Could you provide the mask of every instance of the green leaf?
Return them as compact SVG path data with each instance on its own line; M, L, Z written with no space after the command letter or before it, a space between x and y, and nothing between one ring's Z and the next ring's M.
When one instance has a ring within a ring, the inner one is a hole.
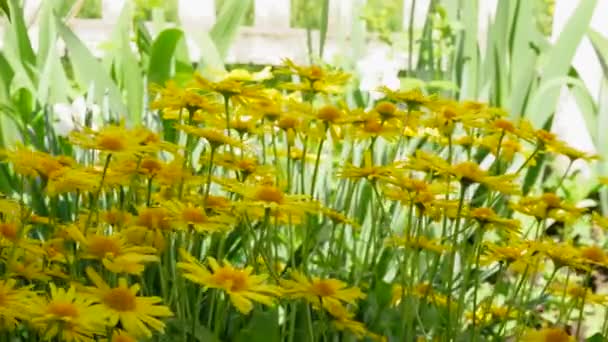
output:
M559 91L563 85L567 85L577 89L578 95L588 103L593 103L593 100L586 89L586 87L580 79L568 76L554 77L550 80L541 84L541 85L533 94L528 107L531 113L538 113L544 110L544 108L548 107L547 98L551 96L555 91ZM545 122L536 122L537 126L541 125L545 125L550 116L545 116ZM593 120L587 117L588 124L593 125ZM588 116L593 114L591 113L585 113ZM551 116L552 111L547 113Z
M278 309L273 309L269 311L263 311L257 310L253 311L252 318L245 328L240 331L234 340L237 342L276 342L280 341L280 337L278 313Z
M36 94L39 102L43 104L54 104L67 101L68 96L69 82L62 65L56 49L49 49L46 60L41 71L38 87Z
M148 72L148 78L150 83L162 85L176 74L176 59L175 55L178 47L179 41L184 39L184 34L182 30L175 28L171 28L161 32L155 40L151 48L150 60Z
M221 55L211 37L208 32L202 32L200 36L199 41L200 47L202 52L200 62L198 66L198 71L203 72L206 70L221 71L225 71L224 64Z
M541 72L541 87L556 78L566 76L577 48L581 40L587 31L593 13L596 6L597 0L588 0L580 2L577 8L568 21L554 46L549 52L547 58L547 62ZM553 88L543 96L543 105L539 107L530 107L530 110L526 110L526 114L536 127L543 125L550 117L555 110L560 90L559 88Z
M251 5L251 0L226 0L221 9L216 22L211 30L210 35L216 46L222 59L225 59L229 48L236 37L239 27Z
M329 8L329 0L323 0L322 5L320 30L319 51L319 58L323 58L324 47L326 42L328 26Z
M11 15L11 26L10 34L5 36L5 40L8 40L9 38L14 39L13 43L16 43L17 53L22 60L24 64L28 64L32 65L35 64L36 58L34 51L31 44L24 19L23 9L19 5L19 1L15 0L10 0L8 4ZM5 44L5 50L7 47Z
M585 341L590 342L603 342L607 341L606 338L603 337L601 333L597 333L592 336L586 339Z
M106 93L109 98L109 106L111 111L119 114L123 114L127 111L122 99L120 91L100 63L74 33L58 17L56 21L60 35L63 39L70 54L70 60L74 70L75 77L78 82L83 88L87 88L93 85L94 93L94 100L98 103L103 103Z
M592 29L588 31L588 36L591 41L595 51L597 55L603 70L605 78L608 78L608 39L603 36L595 30Z

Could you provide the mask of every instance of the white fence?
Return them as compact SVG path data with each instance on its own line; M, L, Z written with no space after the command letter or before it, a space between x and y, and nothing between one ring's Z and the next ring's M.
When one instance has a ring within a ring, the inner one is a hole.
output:
M254 22L252 26L241 26L236 41L232 44L225 62L233 63L276 64L285 57L305 63L307 54L306 29L290 27L291 0L254 0ZM324 51L324 58L330 60L338 53L345 54L344 42L348 41L353 25L362 25L359 17L365 0L330 0L327 40ZM190 53L193 60L199 60L201 52L198 42L198 33L211 29L216 19L215 0L178 0L178 13L179 25L187 34ZM68 23L86 45L99 56L103 53L98 48L108 40L113 26L127 0L102 0L102 15L100 19L89 19L71 18ZM26 21L31 24L30 30L33 41L37 39L37 14L42 1L52 0L25 0ZM423 24L430 0L416 0L414 25L419 28ZM408 25L412 1L404 0L404 26ZM366 49L389 49L378 41L370 40ZM313 41L318 41L318 32L313 30ZM318 43L314 43L313 48L317 49Z

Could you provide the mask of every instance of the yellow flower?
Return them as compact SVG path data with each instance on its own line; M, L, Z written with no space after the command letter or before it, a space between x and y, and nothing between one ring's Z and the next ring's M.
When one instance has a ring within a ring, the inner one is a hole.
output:
M520 192L520 188L518 184L514 183L516 176L514 175L508 175L490 176L487 171L481 169L477 163L469 161L467 161L451 166L447 171L447 173L452 175L459 180L462 186L468 186L472 184L477 183L484 185L490 189L506 194L517 194Z
M412 249L417 250L421 249L437 253L442 253L450 250L450 246L442 245L439 240L434 239L430 239L424 236L410 237L394 236L387 239L386 243L388 246L399 247L403 247Z
M137 342L136 338L124 331L119 329L115 329L112 334L112 335L111 339L106 342Z
M141 274L144 269L144 263L160 261L156 255L156 249L149 246L139 246L132 244L121 232L115 232L110 235L96 234L88 234L86 237L75 225L66 227L66 231L71 238L80 243L83 253L79 256L84 259L93 259L100 260L107 269L115 273Z
M128 129L122 126L112 125L108 125L97 131L86 128L81 132L74 131L70 134L69 139L72 144L84 148L98 150L114 154L134 154L144 152L151 152L159 149L153 142L149 141L150 135L145 133L152 133L144 129Z
M326 306L326 310L332 317L332 324L338 331L348 331L360 339L367 337L375 341L386 341L386 338L372 332L368 330L362 322L354 320L354 313L348 311L343 305L331 302Z
M0 280L0 329L11 331L15 329L20 322L28 321L31 317L31 309L36 294L30 290L30 287L16 287L16 280L10 278L5 280Z
M487 229L491 228L502 229L511 234L519 234L521 224L518 220L514 219L509 219L501 217L495 213L492 208L482 207L471 209L465 215L472 219L476 220L478 222L482 229Z
M42 333L43 339L47 340L57 337L60 341L75 342L93 342L95 337L105 335L105 328L104 324L107 314L99 305L96 305L94 299L87 295L76 292L75 288L72 285L69 289L57 288L54 283L50 283L50 298L39 303L33 306L33 314L32 323Z
M300 77L300 83L293 83L289 82L281 84L279 87L285 89L295 91L301 91L313 93L333 94L337 94L342 92L344 86L349 79L351 75L338 70L331 70L317 65L305 66L301 66L288 59L284 59L283 65L274 72L278 74L285 74L296 75Z
M290 194L283 192L280 188L265 180L257 182L250 182L244 183L228 181L222 181L222 185L229 191L239 194L244 198L240 201L234 204L243 209L248 213L255 214L259 208L269 209L275 211L292 214L296 216L301 216L310 212L318 212L322 209L318 202L311 200L310 195Z
M95 192L99 187L101 180L100 175L88 169L78 168L69 168L65 167L50 174L47 185L45 189L46 193L50 196L54 196L66 193L70 193L78 191L83 192Z
M302 298L313 305L317 309L325 308L327 310L348 304L356 305L357 300L365 298L365 294L357 287L347 287L347 284L337 279L331 278L323 278L315 277L309 278L297 271L292 271L290 280L281 280L281 284L285 295L291 298L296 299Z
M226 214L218 213L214 215L207 215L205 208L174 201L172 202L166 202L165 205L172 214L172 218L171 223L179 230L192 228L199 233L205 233L226 232L232 229L235 223L235 218Z
M107 322L110 327L114 327L120 322L122 328L128 333L138 337L152 337L151 328L163 334L165 325L159 318L168 317L173 315L169 308L159 304L163 300L159 297L144 297L136 296L140 288L138 284L128 286L126 278L120 278L118 287L111 288L92 268L88 267L86 273L95 286L87 288L91 293L99 302L95 307L104 312L107 316Z
M508 241L504 244L500 245L490 242L484 242L484 253L481 257L480 263L483 265L487 265L493 262L502 262L509 264L521 260L526 260L528 255L531 254L528 242L521 240L514 239Z
M253 308L253 301L269 306L273 305L275 298L281 295L280 288L266 283L267 275L263 274L257 275L252 274L253 268L249 266L244 268L237 268L231 265L228 261L224 260L222 267L212 256L207 258L209 266L203 266L200 262L183 250L179 250L184 261L177 263L177 267L183 272L183 276L188 279L207 288L212 288L219 289L228 294L232 303L238 311L244 314L248 314Z
M410 293L409 289L404 289L400 284L394 284L392 288L392 297L391 301L392 305L399 305L401 301L404 294L414 296L418 298L423 299L428 302L440 306L447 306L448 300L449 300L445 295L435 292L433 288L430 284L425 282L414 285Z
M465 313L465 315L468 321L471 322L475 321L475 325L489 325L497 322L501 323L509 320L513 320L518 318L518 311L509 307L492 305L481 304L475 313L469 311Z
M539 330L530 330L525 333L522 337L521 341L524 342L574 342L575 338L569 335L565 330L561 328L554 327L552 328L543 328Z
M405 103L408 107L408 109L417 109L421 106L425 106L431 103L435 100L435 96L428 96L424 95L420 89L416 88L411 90L403 91L398 90L394 91L389 88L385 86L379 88L380 92L384 93L387 98L397 102L401 102Z
M549 291L558 298L561 298L562 296L566 296L576 300L578 302L584 298L585 302L590 303L601 305L604 305L608 304L608 295L604 294L597 294L591 289L582 285L569 283L568 285L563 283L555 282L549 286Z
M214 128L203 128L187 125L176 125L175 127L189 134L205 139L209 144L213 148L217 148L224 145L233 146L231 147L245 148L240 141L227 135L221 130Z
M257 84L251 84L233 77L227 77L217 82L213 82L204 77L196 72L194 79L196 86L203 90L216 92L225 98L230 99L235 103L244 105L250 100L264 98L265 96L263 87Z
M522 197L518 202L511 205L513 209L524 214L535 217L539 221L544 219L551 218L560 222L569 222L581 216L585 210L584 208L579 208L564 201L554 193L545 193L540 196L532 197Z
M69 157L65 156L52 156L46 153L37 151L33 151L19 144L17 144L13 150L0 150L0 157L7 160L12 165L15 172L22 175L30 177L35 177L40 176L44 178L48 178L50 174L63 168L75 165L75 161Z
M565 242L555 242L551 240L540 241L542 242L534 241L532 244L532 248L552 260L556 268L560 268L565 266L570 267L576 270L582 270L586 271L590 269L587 261L581 255L580 251L569 243Z

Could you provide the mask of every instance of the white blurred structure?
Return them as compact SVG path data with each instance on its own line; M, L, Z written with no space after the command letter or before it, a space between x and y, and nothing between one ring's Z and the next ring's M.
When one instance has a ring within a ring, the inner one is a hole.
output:
M328 32L323 58L331 63L342 58L356 58L355 67L361 76L363 89L374 89L378 84L398 85L397 73L407 65L404 49L395 49L373 39L367 39L357 46L350 38L363 30L361 21L358 17L361 8L366 0L330 0ZM299 63L307 63L306 29L290 27L291 0L253 0L254 12L254 25L241 27L235 41L228 52L225 63L279 64L283 58L290 58ZM102 0L102 19L84 19L72 18L68 23L85 44L98 56L103 55L102 45L106 43L127 0ZM179 23L187 35L187 41L192 60L199 61L202 53L197 35L201 32L210 30L216 20L215 0L178 0ZM576 147L588 151L595 150L584 123L580 110L568 89L563 87L554 130L564 139ZM602 71L598 60L588 39L584 38L577 51L573 63L595 100L598 101ZM582 0L555 0L555 7L552 39L558 37L568 19ZM478 0L478 42L482 46L486 44L488 18L494 16L498 0ZM430 0L403 0L404 27L408 27L413 4L415 4L413 22L415 29L420 29L424 23ZM590 27L608 37L608 0L599 0ZM25 0L26 23L31 24L30 30L34 46L38 46L36 20L42 0ZM313 49L317 49L318 31L313 33ZM0 47L2 43L2 29L0 25Z

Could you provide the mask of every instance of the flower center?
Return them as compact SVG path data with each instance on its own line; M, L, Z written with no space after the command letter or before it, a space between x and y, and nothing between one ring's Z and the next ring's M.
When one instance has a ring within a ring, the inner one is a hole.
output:
M259 187L255 194L254 199L267 202L273 202L281 205L284 201L284 196L281 190L273 186L268 185L264 185Z
M231 269L227 268L223 268L218 270L216 274L217 279L221 286L232 292L237 292L245 290L247 287L247 277L245 273L239 270Z
M154 159L149 158L143 160L140 165L140 168L146 172L144 173L153 174L161 170L162 166L162 164L158 161Z
M570 337L564 330L556 328L551 328L546 331L544 335L544 341L549 342L565 342L570 341Z
M383 117L386 118L392 117L395 113L396 109L396 107L393 103L387 102L380 102L375 106L375 110Z
M205 213L201 209L192 207L187 207L182 210L182 219L187 222L190 223L203 223L207 221L207 217Z
M323 121L329 122L333 122L340 118L342 115L342 111L341 113L340 109L335 106L331 105L327 105L322 107L318 110L317 117L317 118Z
M136 307L136 297L129 289L121 287L110 289L103 297L103 302L111 308L120 311L134 311Z
M101 259L105 257L108 253L114 256L119 255L121 251L121 246L117 240L110 237L102 236L94 236L90 238L88 248L90 253L96 257Z
M581 255L585 258L592 261L597 262L602 262L606 259L606 255L604 253L602 249L596 246L591 246L585 248L581 250Z
M324 297L331 296L335 294L336 292L335 288L329 281L325 280L320 280L318 281L313 283L313 291L317 296Z
M0 223L0 234L5 238L11 241L15 241L17 237L18 233L18 228L16 224L14 223L10 223L6 222L8 223Z
M124 141L124 138L116 135L103 134L99 136L98 135L97 144L100 148L104 150L115 151L120 151L125 149L126 145Z
M158 207L159 208L146 208L140 211L137 221L137 225L143 226L150 229L168 229L169 227L168 213L167 213L166 209Z
M63 317L67 317L74 318L78 316L78 309L74 304L65 302L52 302L48 307L48 312L53 315Z

